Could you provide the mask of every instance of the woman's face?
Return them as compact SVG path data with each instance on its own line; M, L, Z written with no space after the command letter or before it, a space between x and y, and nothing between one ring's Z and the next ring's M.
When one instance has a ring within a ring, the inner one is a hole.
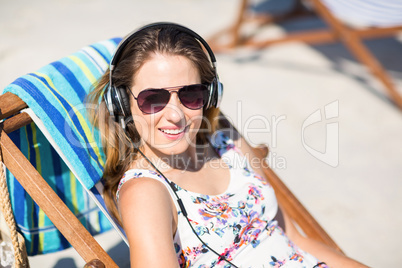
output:
M185 85L198 84L201 82L200 76L197 69L190 60L183 56L169 55L155 53L147 60L134 76L134 85L131 89L133 94L137 97L140 92L146 89L155 88L155 89L168 88L171 93L169 102L163 110L153 114L144 114L139 108L137 102L132 95L130 98L131 110L136 127L142 139L146 152L149 148L155 153L159 155L175 155L185 153L191 146L194 147L196 142L196 135L200 127L202 119L202 109L194 110L189 109L182 105L176 93L171 91L176 91Z

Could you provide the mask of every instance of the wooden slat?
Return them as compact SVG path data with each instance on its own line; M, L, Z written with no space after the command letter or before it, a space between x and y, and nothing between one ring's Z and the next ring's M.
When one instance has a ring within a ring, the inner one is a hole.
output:
M334 32L324 29L326 30L316 30L308 31L301 33L289 33L284 36L280 38L275 38L262 40L254 39L249 39L242 43L245 46L258 48L262 48L270 45L291 42L302 42L312 44L320 44L333 42L338 39Z
M370 28L364 29L354 29L351 31L361 38L373 38L386 37L394 35L398 34L397 33L402 31L402 26L397 26L393 27Z
M0 96L0 120L8 117L15 114L21 110L22 109L27 107L26 103L22 101L19 97L9 92L6 93Z
M87 263L94 259L98 259L107 267L118 267L110 257L84 227L41 176L38 172L9 138L4 130L0 129L0 145L2 149L3 159L6 166L17 179L23 187L49 218L53 222L57 228L71 244Z
M2 123L3 130L8 134L22 127L31 123L32 121L31 117L26 113L21 113L9 118Z

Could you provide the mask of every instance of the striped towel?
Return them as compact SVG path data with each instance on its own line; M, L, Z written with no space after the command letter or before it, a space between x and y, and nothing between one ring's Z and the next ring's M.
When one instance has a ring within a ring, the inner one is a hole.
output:
M76 53L43 67L36 72L22 76L6 87L3 91L13 93L25 101L33 112L43 124L45 133L33 123L10 134L10 137L42 175L49 184L89 231L94 234L110 229L110 225L93 201L88 196L86 189L92 189L102 176L104 159L98 131L90 125L84 104L85 97L99 77L104 73L121 38L114 38L85 47ZM7 179L13 208L18 227L23 234L26 240L28 254L33 255L54 252L71 246L50 221L44 213L34 202L12 175L8 172ZM50 134L54 141L59 147L57 151L51 146L44 133ZM68 159L69 164L65 163L62 159Z

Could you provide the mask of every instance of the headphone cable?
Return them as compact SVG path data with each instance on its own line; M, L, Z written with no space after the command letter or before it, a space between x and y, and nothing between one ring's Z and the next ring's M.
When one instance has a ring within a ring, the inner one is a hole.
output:
M177 200L177 202L181 210L183 215L186 219L189 225L193 232L203 245L219 257L219 261L223 260L225 261L235 268L239 268L238 267L230 261L222 254L220 254L209 246L207 243L205 243L197 233L191 223L187 215L188 215L183 203L179 196L178 197L177 191L178 191L174 182L169 181L161 171L145 156L139 148L136 149L140 152L140 153L150 164L164 179L168 184L173 191L174 194Z

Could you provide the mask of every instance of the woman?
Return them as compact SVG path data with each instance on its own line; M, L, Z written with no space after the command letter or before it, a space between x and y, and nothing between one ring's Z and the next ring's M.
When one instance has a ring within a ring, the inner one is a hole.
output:
M280 211L272 187L261 177L258 168L251 169L248 161L255 157L247 143L241 138L234 140L230 129L221 130L218 123L219 104L223 89L216 74L215 59L207 44L200 36L183 26L167 23L157 23L145 27L129 35L121 44L111 62L111 70L105 73L90 96L93 102L101 104L93 122L100 128L107 158L104 171L105 197L109 210L122 225L129 241L132 267L288 267L328 267L321 260L334 267L361 267L358 263L300 235L285 214ZM207 49L208 55L202 49Z

